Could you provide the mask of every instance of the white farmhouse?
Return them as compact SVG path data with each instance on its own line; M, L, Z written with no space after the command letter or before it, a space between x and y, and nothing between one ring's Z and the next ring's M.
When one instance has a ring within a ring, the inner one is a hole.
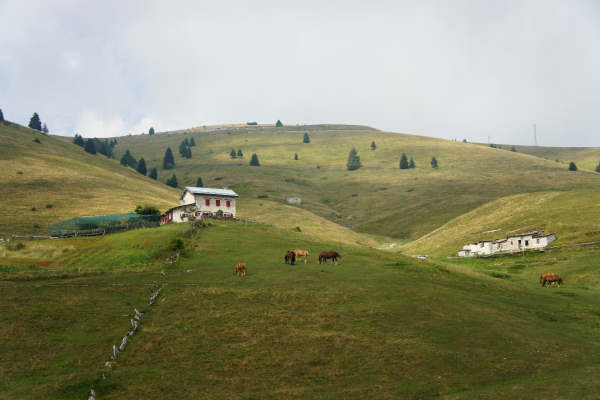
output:
M220 210L225 218L236 218L236 199L240 196L232 190L228 189L207 188L195 187L185 187L180 197L180 205L167 210L161 217L160 223L163 224L170 222L186 222L190 220L190 217L215 216Z
M488 255L498 253L510 253L544 248L556 240L556 236L553 232L547 234L542 231L532 231L509 236L508 238L489 241L480 241L476 243L472 243L464 246L462 250L458 252L458 257L472 257L484 255Z

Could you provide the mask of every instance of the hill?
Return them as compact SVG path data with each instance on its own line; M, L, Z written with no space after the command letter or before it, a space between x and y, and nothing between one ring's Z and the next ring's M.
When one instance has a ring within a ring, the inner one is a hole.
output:
M198 176L202 177L205 186L231 187L241 194L244 201L260 198L282 203L290 196L302 197L302 208L359 232L391 237L402 243L416 239L438 228L451 220L484 204L511 195L545 191L559 191L600 188L600 176L588 171L568 172L565 165L529 155L470 144L404 134L384 132L360 126L326 125L282 127L232 128L215 130L193 129L162 134L121 137L115 150L118 158L129 148L136 158L144 157L150 166L159 168L159 179L165 181L173 174L177 175L180 185L194 185ZM349 151L355 147L364 167L348 172L345 167ZM162 159L167 146L174 151L176 164L173 170L162 170ZM181 157L178 152L179 144L187 138L195 141L191 159ZM402 152L415 159L416 169L397 169ZM248 162L252 153L258 154L261 167L249 167ZM230 149L242 149L244 158L230 158ZM430 161L435 156L440 164L438 169L431 168ZM309 134L311 143L302 143L305 132ZM371 141L376 141L377 150L370 150ZM299 160L293 159L296 152Z
M363 398L443 398L464 399L507 396L523 398L588 398L599 391L598 307L600 303L597 290L590 290L591 276L599 282L594 264L598 254L592 249L553 256L525 256L518 265L494 266L485 264L447 265L419 261L388 252L306 238L299 240L292 231L265 226L218 223L188 235L184 224L120 233L103 237L48 241L45 246L55 246L50 266L1 266L0 327L0 391L5 399L84 398L94 386L99 398ZM316 252L334 247L344 256L340 265L318 265L313 258L308 265L287 266L281 255L293 243ZM134 306L143 312L141 327L111 368L104 367L112 348L128 328ZM540 289L536 276L551 262L566 279L562 289ZM171 245L176 238L183 239L182 257L174 264L165 264L164 259L173 252ZM147 305L153 282L161 282L163 291L155 306ZM233 265L242 259L248 263L248 274L244 279L233 276ZM29 247L29 241L24 249L8 250L14 260ZM577 273L569 262L574 261L581 272Z
M99 155L88 154L80 147L55 137L43 135L40 132L11 123L0 123L0 168L3 172L0 176L0 191L2 195L2 206L0 210L0 236L11 234L47 234L47 229L50 224L78 216L90 216L132 212L137 204L151 204L164 208L172 206L172 199L177 199L178 191L141 175L129 168L122 167L118 162ZM36 144L35 139L41 142Z
M600 231L598 223L600 219L600 192L593 190L574 190L562 192L540 192L508 196L481 206L450 221L439 228L404 246L403 251L414 255L420 253L441 256L454 256L464 245L482 240L492 240L506 237L510 234L532 230L541 230L557 233L557 240L554 245L600 241Z

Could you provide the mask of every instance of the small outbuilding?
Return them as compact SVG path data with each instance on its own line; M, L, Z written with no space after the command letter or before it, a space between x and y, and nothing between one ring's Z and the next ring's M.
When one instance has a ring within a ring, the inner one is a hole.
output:
M301 203L301 198L299 197L289 197L288 196L287 201L289 204L300 205Z

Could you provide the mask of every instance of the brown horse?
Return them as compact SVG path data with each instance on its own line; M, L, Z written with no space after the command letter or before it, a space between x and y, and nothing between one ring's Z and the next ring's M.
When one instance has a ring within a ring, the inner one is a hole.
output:
M326 252L321 252L319 256L319 264L322 264L322 262L328 263L327 262L328 259L332 259L332 263L334 263L335 261L336 266L338 262L338 258L340 259L342 258L340 254L335 251L330 251Z
M245 276L246 274L247 269L246 264L245 262L238 262L236 266L234 274L238 275L239 276Z
M309 255L309 251L308 250L296 249L294 251L295 255L295 259L296 258L304 257L304 261L305 265L307 263L307 259Z
M285 256L284 259L285 263L287 264L294 265L296 257L294 252L292 251L287 251Z
M559 288L563 281L561 277L557 274L553 273L542 273L540 276L540 282L542 286L543 287L547 285L549 286L552 285L557 284Z

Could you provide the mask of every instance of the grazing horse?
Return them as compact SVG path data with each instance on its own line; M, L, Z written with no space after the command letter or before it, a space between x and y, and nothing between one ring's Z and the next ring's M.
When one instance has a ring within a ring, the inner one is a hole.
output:
M296 257L295 253L292 251L287 251L285 256L284 259L285 263L287 264L294 265Z
M235 274L239 276L245 276L247 268L246 267L246 263L244 262L238 262L236 266L234 274Z
M561 277L557 274L553 273L542 273L540 276L540 282L542 286L543 287L547 285L549 286L552 285L557 284L559 288L563 281Z
M296 258L304 257L304 261L305 265L307 263L307 259L309 255L309 251L307 250L296 249L294 250L295 258Z
M327 259L332 259L332 263L336 262L335 263L337 266L338 261L338 257L340 259L342 258L340 254L335 251L330 251L326 252L321 252L319 256L319 265L323 262L327 263Z

